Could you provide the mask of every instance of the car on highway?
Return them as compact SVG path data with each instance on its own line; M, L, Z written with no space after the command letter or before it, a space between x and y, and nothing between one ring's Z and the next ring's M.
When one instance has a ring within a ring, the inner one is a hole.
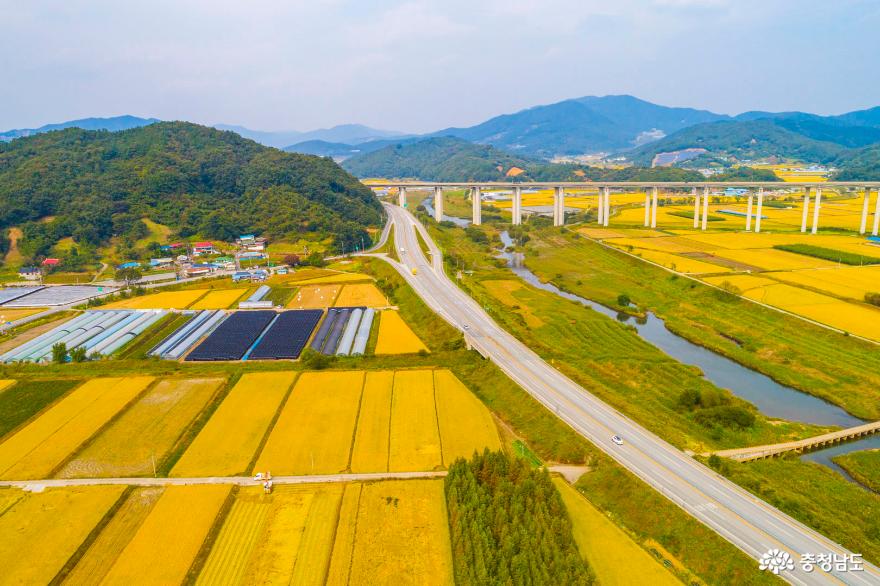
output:
M614 435L611 439L613 443L620 446L624 443L622 438L618 435Z

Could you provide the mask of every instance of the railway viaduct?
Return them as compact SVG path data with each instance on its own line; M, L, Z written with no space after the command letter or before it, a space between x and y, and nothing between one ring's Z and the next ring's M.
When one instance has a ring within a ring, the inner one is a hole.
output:
M876 237L880 228L880 182L741 182L529 182L445 182L394 181L369 183L370 188L398 188L398 204L405 206L407 190L433 190L434 217L439 222L443 216L443 189L468 189L471 193L472 205L472 222L478 226L481 222L482 189L510 190L512 197L512 224L522 224L522 189L553 189L553 224L560 227L565 221L565 199L567 190L597 190L597 222L604 227L609 225L613 195L635 190L645 190L644 215L644 227L657 227L658 194L662 191L664 197L694 198L694 229L707 230L709 197L713 189L741 188L747 190L748 198L745 226L746 231L760 232L765 197L776 197L774 192L781 189L804 189L801 232L818 232L823 189L861 193L863 201L859 234L867 233L871 199L874 194L873 216L871 234ZM812 219L809 213L812 202Z

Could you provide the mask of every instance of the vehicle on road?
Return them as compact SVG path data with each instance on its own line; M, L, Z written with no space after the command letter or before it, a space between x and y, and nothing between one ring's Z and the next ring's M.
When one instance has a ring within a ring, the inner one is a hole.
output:
M623 445L624 442L623 442L622 438L617 435L613 435L611 439L614 444L619 445Z

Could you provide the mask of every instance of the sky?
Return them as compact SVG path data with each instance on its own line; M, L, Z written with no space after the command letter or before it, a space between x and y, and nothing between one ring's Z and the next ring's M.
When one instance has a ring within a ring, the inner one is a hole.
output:
M499 114L585 95L630 94L663 105L696 107L731 114L749 110L801 110L827 115L880 105L880 3L873 0L402 0L25 0L0 0L0 130L31 127L85 117L128 114L209 124L238 124L259 130L308 130L352 122L403 132L425 132L452 126L469 126Z

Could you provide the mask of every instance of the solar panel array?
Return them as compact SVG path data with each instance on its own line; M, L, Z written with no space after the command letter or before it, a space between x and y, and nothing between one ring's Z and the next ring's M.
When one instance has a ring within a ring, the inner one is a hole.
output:
M278 314L274 311L239 311L232 314L197 347L185 358L188 361L240 360L251 347L270 323Z
M66 285L62 286L54 286L41 288L29 294L11 300L4 303L4 307L30 307L55 306L84 301L90 298L115 291L115 288L75 285Z
M249 359L297 359L323 314L322 310L313 309L282 312L249 355Z
M24 296L37 291L44 287L35 286L33 287L9 287L4 289L0 289L0 304L8 302Z

